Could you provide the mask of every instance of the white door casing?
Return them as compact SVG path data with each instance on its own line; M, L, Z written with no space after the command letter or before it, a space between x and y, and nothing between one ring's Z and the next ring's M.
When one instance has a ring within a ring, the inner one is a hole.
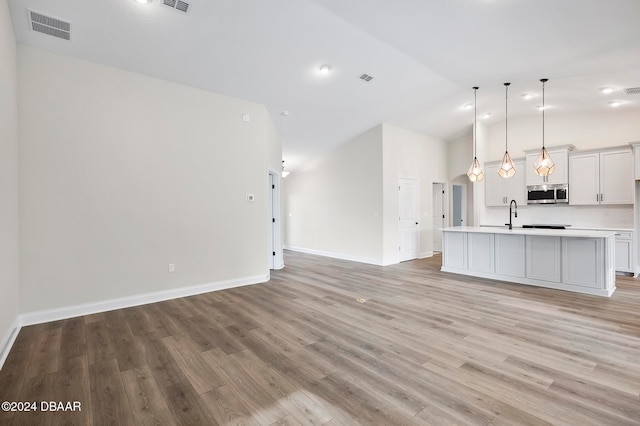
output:
M269 269L280 269L284 266L283 261L282 243L280 233L281 226L280 205L280 182L281 178L279 174L273 172L269 172L269 178L268 197L269 201L268 228L268 244L267 251Z
M442 233L441 229L445 227L445 214L444 210L445 206L445 189L446 185L442 183L433 183L433 198L432 202L433 208L433 215L432 219L433 227L433 251L442 252Z

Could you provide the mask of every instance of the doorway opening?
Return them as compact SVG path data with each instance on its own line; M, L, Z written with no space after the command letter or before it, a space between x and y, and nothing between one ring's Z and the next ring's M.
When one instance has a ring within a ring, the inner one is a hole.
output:
M268 265L269 269L281 269L284 267L283 260L283 255L281 237L280 193L281 179L279 174L270 171L269 174L268 200L269 198L268 217Z
M445 227L447 223L446 214L446 189L447 187L445 183L438 183L436 182L432 184L432 223L433 245L433 252L442 252L442 233L441 229Z
M452 226L462 226L466 225L467 207L467 186L454 183L452 186L451 190L453 206L453 221Z

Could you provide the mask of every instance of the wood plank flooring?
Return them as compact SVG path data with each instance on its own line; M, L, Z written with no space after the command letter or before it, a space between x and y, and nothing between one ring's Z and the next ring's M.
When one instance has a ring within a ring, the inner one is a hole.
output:
M271 282L23 328L0 374L0 401L79 401L82 412L0 412L1 425L360 425L640 425L640 281L618 276L618 289L610 299L441 273L439 256L386 267L379 267L289 252L285 253L286 269L273 272Z

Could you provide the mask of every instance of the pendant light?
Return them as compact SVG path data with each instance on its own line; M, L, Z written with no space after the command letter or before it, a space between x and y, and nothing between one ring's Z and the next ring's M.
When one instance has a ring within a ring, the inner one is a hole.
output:
M505 89L505 152L502 161L498 170L499 176L503 178L509 178L515 175L516 169L512 160L508 152L508 141L507 132L508 128L507 124L508 114L508 88L511 83L504 83Z
M542 83L542 101L543 99L542 108L542 148L538 155L534 164L534 169L535 173L539 176L547 176L551 174L555 171L555 164L545 147L545 83L549 80L545 78L540 80Z
M476 156L477 140L476 136L477 132L477 97L476 93L479 87L473 87L474 91L474 116L473 139L473 145L474 143L473 152L474 156L473 161L471 165L468 170L467 174L471 182L481 182L484 178L484 173Z

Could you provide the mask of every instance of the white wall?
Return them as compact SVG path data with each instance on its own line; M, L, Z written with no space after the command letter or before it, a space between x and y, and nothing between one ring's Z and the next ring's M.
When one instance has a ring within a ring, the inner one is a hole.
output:
M481 164L482 168L486 176L486 168L484 164L489 161L491 149L494 144L490 139L490 128L482 122L477 122L476 141L476 151L478 159ZM488 213L485 204L485 188L486 178L482 182L476 183L472 183L474 204L472 219L472 224L477 225L483 224L486 222Z
M381 264L382 258L382 126L377 126L290 174L284 181L285 194L285 247L370 263Z
M397 186L399 177L414 177L419 179L421 220L420 229L420 255L427 256L433 252L432 182L448 182L447 169L447 145L442 141L385 123L375 127L290 175L285 181L286 207L286 246L298 250L376 264L390 264L398 262L398 195Z
M18 211L18 128L17 105L17 71L16 46L12 25L6 0L1 0L0 5L0 198L1 202L0 215L0 367L3 362L4 350L9 341L13 328L14 323L17 319L19 302L19 241L18 232L19 228Z
M630 142L640 140L640 123L638 110L626 110L622 108L605 113L591 114L570 114L560 115L546 114L545 119L545 143L549 148L555 145L574 144L577 151L626 145ZM634 228L633 206L565 206L533 205L520 207L518 211L519 216L515 223L519 224L530 223L561 223L587 227ZM542 141L541 117L509 117L509 152L513 158L525 157L524 150L540 148ZM488 127L488 149L485 161L501 160L504 150L504 121ZM484 208L481 224L503 225L508 218L508 209L499 207ZM484 197L478 200L484 207Z
M30 312L221 281L265 280L269 275L266 265L267 227L267 169L280 167L279 147L264 106L197 89L19 45L18 51L19 87L20 187L21 231L20 240L21 312ZM176 273L167 273L168 263L175 263ZM256 195L253 204L245 200L248 192ZM241 114L250 114L251 122L242 122Z
M591 114L568 114L556 115L549 113L545 115L545 145L549 146L569 144L574 144L577 150L585 150L624 145L634 141L640 140L640 130L639 109L627 110L621 107L604 113ZM524 150L537 149L542 145L542 124L541 117L509 117L509 152L513 158L524 157ZM504 150L504 120L489 127L489 143L486 161L501 160Z
M473 128L471 124L469 128L468 134L447 143L448 170L449 182L465 186L466 194L466 208L467 208L465 225L474 226L474 220L473 210L474 202L474 185L468 178L466 174L473 158ZM449 197L449 211L453 213L453 206L452 197ZM452 214L449 214L448 225L452 225ZM449 187L449 194L452 194L452 184Z
M466 174L473 158L473 145L472 124L468 130L468 134L447 143L447 159L449 179L453 179L458 176Z
M418 133L388 124L383 124L383 152L384 218L384 248L383 252L384 264L398 263L398 177L414 177L419 179L420 201L420 257L430 256L433 252L433 212L432 183L448 183L447 160L447 146L443 141Z

